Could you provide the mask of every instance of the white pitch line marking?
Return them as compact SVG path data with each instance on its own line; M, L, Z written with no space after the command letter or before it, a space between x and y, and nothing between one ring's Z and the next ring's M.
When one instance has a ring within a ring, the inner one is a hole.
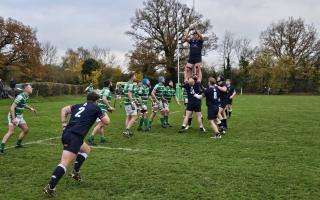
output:
M50 138L39 140L28 142L23 144L25 147L27 145L38 144L48 141L56 139L61 138L61 136L57 137ZM15 146L11 146L6 148L4 149L10 149L15 148Z

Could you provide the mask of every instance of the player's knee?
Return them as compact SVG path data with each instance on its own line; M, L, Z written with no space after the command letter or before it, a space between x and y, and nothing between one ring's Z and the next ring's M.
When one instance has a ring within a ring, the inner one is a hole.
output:
M25 128L23 131L24 134L28 134L29 130L29 128Z

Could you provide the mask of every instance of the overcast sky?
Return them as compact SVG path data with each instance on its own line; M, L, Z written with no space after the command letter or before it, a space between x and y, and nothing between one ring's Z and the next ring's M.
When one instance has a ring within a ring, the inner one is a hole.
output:
M49 41L59 49L59 55L63 55L67 48L76 48L80 46L90 48L95 45L111 49L112 52L118 56L121 65L125 65L124 54L132 48L132 42L129 37L123 33L130 29L130 18L133 17L136 8L141 8L143 0L118 0L114 1L108 0L0 0L0 16L7 18L10 17L18 20L37 29L37 35L40 42L45 41ZM266 29L269 24L290 16L301 17L305 19L307 23L315 25L320 30L320 0L195 0L195 7L196 11L202 13L204 17L210 19L213 26L213 30L220 38L226 30L233 32L238 36L243 36L252 40L254 45L258 45L260 32ZM212 52L203 59L209 63L215 64L219 63L214 52ZM192 6L192 0L180 0L182 2Z

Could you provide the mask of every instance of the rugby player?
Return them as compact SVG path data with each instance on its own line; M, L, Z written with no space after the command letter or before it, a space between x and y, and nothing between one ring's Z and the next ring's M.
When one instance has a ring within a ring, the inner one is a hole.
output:
M110 89L111 86L112 88L112 82L108 80L104 81L104 87L101 91L100 89L99 96L98 105L107 118L111 119L109 117L107 114L108 110L111 113L116 109L111 106L111 101L112 95ZM98 134L100 135L100 143L106 143L105 133L104 131L105 125L101 122L99 118L97 118L97 123L98 123L93 130L91 134L88 138L88 140L87 140L90 145L95 145L94 141L95 139L95 135Z
M211 127L214 132L214 134L212 138L219 139L221 138L221 134L220 133L217 125L219 109L220 101L220 93L218 88L216 84L216 79L210 77L208 81L208 84L209 88L204 91L203 95L201 95L195 94L194 96L199 99L203 98L202 97L202 96L206 97L207 113L207 117L209 121Z
M190 78L187 80L185 80L185 84L184 86L186 90L188 97L188 102L187 106L186 115L184 118L183 123L179 132L184 132L187 130L186 127L188 123L190 116L192 116L193 112L195 112L201 133L206 131L204 127L203 126L202 120L201 105L201 99L194 97L194 94L201 94L201 89L202 73L200 68L198 68L198 72L199 76L197 77Z
M220 131L220 133L221 131L224 135L227 128L226 114L225 111L227 103L227 88L224 77L222 76L218 76L217 81L217 88L219 89L220 93L220 102L218 118L219 118L218 124Z
M149 122L149 129L150 131L153 120L156 115L156 114L160 109L160 119L162 129L168 127L166 126L164 118L165 114L165 110L168 106L168 102L167 101L164 97L165 89L165 84L164 86L165 80L166 79L162 76L161 75L158 79L158 84L156 84L151 93L151 97L153 102L152 105L152 114L150 115Z
M169 123L170 106L170 103L173 96L175 100L175 103L176 101L177 105L180 105L179 101L176 95L176 90L175 90L173 81L169 81L168 86L165 87L164 99L165 98L167 102L167 106L168 105L165 109L164 120L165 125L168 127L172 127Z
M194 76L192 75L196 75L199 76L198 74L194 74L192 73L197 72L200 70L197 70L199 67L201 72L202 60L202 54L203 42L204 40L202 35L199 31L195 29L193 33L191 38L189 37L187 32L184 37L184 41L186 41L189 43L190 47L189 54L189 58L184 71L184 76L186 80L188 80Z
M129 75L130 80L125 84L124 89L124 102L126 114L125 129L123 132L123 134L124 136L130 138L128 137L132 136L132 132L130 130L136 119L137 115L137 109L135 91L135 87L133 83L135 82L136 78L135 74L134 72Z
M102 111L98 106L98 102L99 96L95 93L89 93L87 96L87 102L71 106L67 106L61 109L61 120L63 131L62 138L63 150L60 163L55 169L47 186L42 190L46 195L50 197L54 197L56 185L66 172L68 167L73 160L75 160L74 168L70 176L77 181L81 181L80 169L84 162L87 158L90 152L90 147L84 141L84 139L92 125L93 125L98 117L105 126L110 123L109 119ZM69 122L67 124L67 117L70 113L71 116Z
M142 131L142 130L146 131L150 130L148 128L148 122L149 124L148 117L148 112L147 114L148 106L147 108L149 97L149 88L150 82L149 80L145 78L138 84L138 96L139 108L141 113L139 122L138 131ZM142 125L144 125L144 129L142 129Z
M229 79L226 80L227 92L227 101L226 112L227 116L230 120L231 117L232 111L232 105L233 99L236 94L236 91L233 85L231 85L231 80Z
M86 87L85 91L84 92L88 94L89 93L94 92L93 84L91 82L90 85Z
M14 132L16 127L19 127L21 130L21 132L16 143L16 148L20 148L23 147L22 142L22 141L28 133L29 129L26 122L23 117L24 108L26 108L30 110L36 114L37 110L26 104L28 103L29 97L32 93L33 89L31 85L32 84L27 83L22 85L22 88L23 92L18 95L17 96L12 104L10 108L10 112L8 114L8 130L6 134L4 136L1 143L0 148L0 154L4 154L5 145Z

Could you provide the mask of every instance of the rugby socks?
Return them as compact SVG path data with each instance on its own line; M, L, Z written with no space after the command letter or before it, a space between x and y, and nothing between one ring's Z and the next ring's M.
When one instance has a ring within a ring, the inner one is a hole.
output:
M2 151L3 152L5 147L5 143L1 143L0 147L0 151Z
M141 116L139 123L139 128L141 128L144 122L144 120Z
M228 117L231 118L232 110L229 110Z
M59 181L66 172L66 167L64 165L60 164L59 164L54 171L49 182L50 189L54 189Z
M164 116L164 122L167 126L169 124L168 120L168 116Z
M92 134L88 136L88 140L90 143L94 142L94 140L95 136Z
M144 119L144 125L146 128L149 127L149 120L148 119Z
M148 126L151 127L152 123L152 120L149 120Z
M220 131L223 127L223 125L221 121L219 120L218 119L217 124Z
M223 127L227 128L227 119L223 119L221 120Z
M83 153L78 153L75 163L74 167L74 171L77 173L79 173L81 167L84 161L87 159L88 155L89 154Z
M165 123L165 118L163 117L160 118L161 125L164 125Z
M16 143L16 146L21 146L22 140L23 139L18 139Z
M191 126L192 121L192 117L188 119L188 125Z

